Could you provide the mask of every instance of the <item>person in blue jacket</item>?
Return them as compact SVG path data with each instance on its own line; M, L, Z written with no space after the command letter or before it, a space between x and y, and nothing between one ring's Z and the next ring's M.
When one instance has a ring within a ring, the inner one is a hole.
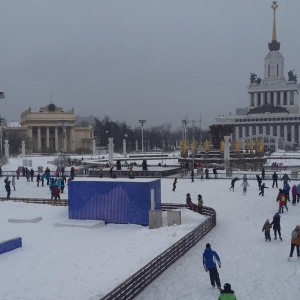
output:
M206 272L208 271L210 276L210 279L212 287L214 287L217 285L218 288L221 289L221 284L217 267L216 262L218 265L220 269L221 267L221 262L219 256L216 252L211 249L211 245L207 242L203 255L203 265Z

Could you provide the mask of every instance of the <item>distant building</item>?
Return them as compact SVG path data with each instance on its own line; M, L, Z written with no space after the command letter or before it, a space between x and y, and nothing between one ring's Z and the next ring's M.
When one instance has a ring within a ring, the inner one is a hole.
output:
M93 126L79 127L75 127L75 117L73 109L65 112L62 108L52 104L40 108L39 112L32 112L30 108L21 113L21 120L20 124L22 129L25 130L32 143L32 152L40 153L41 152L67 152L74 153L78 148L91 149L93 137Z
M294 146L300 143L300 118L298 102L299 86L297 83L297 76L293 74L293 70L288 72L288 81L284 76L284 58L279 51L280 45L276 37L276 10L278 6L275 0L272 6L274 12L273 27L272 42L268 44L269 52L265 58L264 73L264 78L261 80L257 75L252 73L250 79L250 84L248 88L249 104L244 110L237 109L236 115L226 116L220 116L216 118L217 124L228 124L234 126L234 130L233 139L241 139L244 144L246 140L264 137L268 140L283 140L283 146Z

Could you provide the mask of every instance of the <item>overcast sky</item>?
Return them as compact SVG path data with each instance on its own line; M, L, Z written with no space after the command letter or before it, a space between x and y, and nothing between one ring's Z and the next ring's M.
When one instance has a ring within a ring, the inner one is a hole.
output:
M181 119L199 120L201 116L203 130L213 123L219 114L235 113L235 108L247 106L247 88L251 71L263 77L264 58L268 52L267 43L271 41L273 16L271 0L229 0L225 1L209 0L34 0L0 0L0 91L4 91L6 98L0 102L0 114L8 120L19 120L21 112L30 107L35 111L48 104L52 94L52 102L67 111L73 107L76 115L85 116L92 115L101 119L107 114L113 121L124 121L133 127L138 126L138 119L148 120L145 126L154 126L169 122L175 127L181 127ZM292 68L300 77L300 0L280 0L277 12L277 39L281 44L280 51L285 58L285 75Z

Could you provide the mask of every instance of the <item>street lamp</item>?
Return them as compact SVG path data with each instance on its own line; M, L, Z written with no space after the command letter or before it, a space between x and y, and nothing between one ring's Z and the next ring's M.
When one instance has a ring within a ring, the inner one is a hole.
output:
M142 152L144 152L144 148L143 135L143 124L146 123L146 120L139 120L139 123L141 123L142 135Z
M68 125L67 121L66 121L62 119L59 123L58 121L58 125L61 125L62 129L61 136L62 144L63 160L63 165L65 168L65 146L66 130L66 126L68 126Z

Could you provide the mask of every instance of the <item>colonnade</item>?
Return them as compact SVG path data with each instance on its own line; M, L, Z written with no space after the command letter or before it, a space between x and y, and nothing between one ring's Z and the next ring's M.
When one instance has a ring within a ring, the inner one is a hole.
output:
M260 106L267 104L271 104L275 106L294 105L295 94L296 90L288 90L286 91L259 92L253 92L249 93L250 100L249 102L251 107L255 107Z
M258 125L255 124L251 125L241 125L235 127L235 135L236 139L242 139L253 136L264 135L274 136L283 138L284 141L289 142L300 144L300 124L278 124Z
M34 147L37 147L36 151L41 152L43 147L49 149L54 147L53 151L58 152L62 150L58 148L61 146L64 151L74 151L74 127L68 126L62 126L56 125L58 126L34 126L28 127L28 133L27 131L29 137L32 141ZM61 135L60 137L62 141L60 145L59 141L59 129ZM54 143L50 143L50 139L54 139ZM44 143L42 142L44 139Z

